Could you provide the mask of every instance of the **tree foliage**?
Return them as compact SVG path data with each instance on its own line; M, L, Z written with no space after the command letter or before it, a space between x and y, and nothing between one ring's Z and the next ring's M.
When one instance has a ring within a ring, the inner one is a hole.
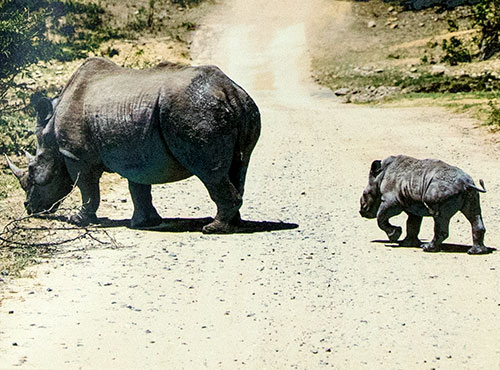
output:
M473 25L479 29L479 34L476 39L479 49L479 59L483 60L487 59L500 50L500 42L499 38L500 34L500 0L480 0L473 8Z
M47 58L49 53L50 43L46 37L45 12L40 10L38 11L32 11L26 8L16 9L9 11L3 7L0 11L0 100L4 99L8 89L15 85L14 78L28 66L33 63Z
M90 51L96 50L104 40L122 36L106 23L107 14L99 4L81 0L0 0L0 152L20 152L22 147L25 147L32 131L22 124L26 117L27 112L32 113L32 109L28 109L27 103L35 92L24 82L29 75L29 66L38 62L54 59L65 61L86 57ZM13 114L20 109L24 111Z
M1 104L10 88L17 87L15 77L24 72L28 66L41 60L57 59L62 61L66 61L87 56L88 52L97 49L103 41L120 35L104 23L105 11L99 4L77 0L5 0L0 2L0 110L6 106Z

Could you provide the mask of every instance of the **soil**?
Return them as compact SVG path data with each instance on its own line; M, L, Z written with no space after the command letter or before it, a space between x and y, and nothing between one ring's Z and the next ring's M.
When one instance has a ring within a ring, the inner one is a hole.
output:
M482 195L483 215L487 229L486 243L493 248L499 238L500 213L494 201L500 197L500 159L484 130L472 119L437 108L368 107L344 104L329 91L312 83L310 51L315 49L323 26L337 27L340 35L349 24L351 3L322 0L230 0L217 6L194 36L191 53L195 62L217 64L253 96L262 112L263 130L249 169L242 216L254 224L253 232L214 236L200 234L201 227L216 210L198 179L153 187L154 200L167 225L156 231L131 230L125 227L133 211L125 181L114 177L102 194L103 202L97 216L107 218L106 229L123 246L119 248L98 248L60 255L28 270L35 278L14 279L5 285L0 310L0 368L169 369L313 369L327 367L346 369L495 369L500 367L500 285L500 252L470 257L466 252L471 242L471 227L462 215L454 216L444 252L427 254L418 248L402 248L388 242L374 220L361 219L357 209L372 160L402 153L420 158L435 157L460 167L475 179L484 178L489 193ZM422 239L432 238L432 220L425 219L421 234ZM399 215L393 223L404 225L405 218Z

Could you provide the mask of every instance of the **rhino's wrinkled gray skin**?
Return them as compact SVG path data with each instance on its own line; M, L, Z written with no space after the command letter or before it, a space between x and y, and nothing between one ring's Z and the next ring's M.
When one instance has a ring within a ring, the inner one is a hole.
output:
M473 245L467 252L471 254L488 253L489 249L484 246L484 240L485 228L482 220L479 196L479 192L485 192L482 181L483 189L477 187L470 176L458 168L449 165L439 160L431 159L420 160L406 156L400 155L389 157L382 161L377 160L372 163L369 175L369 182L363 193L360 201L361 205L360 214L367 218L376 218L380 228L385 231L391 242L397 242L402 233L402 229L389 223L390 218L399 214L404 211L408 215L407 226L407 236L399 243L404 246L422 246L424 251L431 252L439 251L442 243L448 236L450 219L457 211L461 211L472 225ZM421 244L418 236L423 216L432 216L435 222L434 237L431 242Z
M70 191L75 180L81 192L83 204L81 211L70 219L73 223L84 224L96 221L96 211L100 202L99 179L104 171L115 172L128 179L134 207L131 227L149 227L158 225L163 221L152 204L151 185L181 180L194 175L203 182L217 207L217 215L212 223L204 227L203 231L208 233L231 232L240 219L239 211L242 201L246 173L252 151L260 134L260 115L257 107L249 95L215 66L192 67L163 63L149 70L134 70L122 68L107 60L99 58L89 58L74 74L57 100L42 100L38 105L38 119L36 133L38 143L36 156L30 160L28 172L11 167L27 193L26 208L29 213L47 210Z

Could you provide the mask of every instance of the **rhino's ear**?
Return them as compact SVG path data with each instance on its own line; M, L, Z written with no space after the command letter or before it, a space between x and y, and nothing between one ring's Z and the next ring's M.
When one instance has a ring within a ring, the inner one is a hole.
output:
M45 98L41 98L37 104L36 105L36 109L38 117L38 123L37 125L44 127L45 127L47 123L52 117L54 113L52 102L49 99Z
M382 161L380 160L376 160L372 162L370 172L370 177L376 178L382 171Z

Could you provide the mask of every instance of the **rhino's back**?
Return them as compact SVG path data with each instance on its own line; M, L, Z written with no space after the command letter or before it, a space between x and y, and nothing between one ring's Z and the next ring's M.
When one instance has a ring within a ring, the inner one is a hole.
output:
M390 165L387 170L386 174L388 181L386 187L389 185L397 194L398 199L400 203L406 206L414 205L415 203L436 204L446 199L459 194L466 190L470 184L474 184L472 178L458 167L452 166L440 160L434 159L427 159L421 160L405 156L398 156Z
M178 158L188 158L200 153L209 168L219 167L222 172L230 166L234 143L236 139L235 122L241 122L240 116L244 113L248 95L217 68L210 66L194 67L163 64L149 70L135 70L122 68L101 59L96 59L84 64L77 77L70 81L71 88L65 88L63 99L74 103L72 108L59 111L57 128L59 143L79 156L93 156L111 170L139 183L159 183L178 180L190 176L194 168L187 169L179 163ZM210 163L212 157L218 163ZM92 69L93 73L89 74L87 69Z

